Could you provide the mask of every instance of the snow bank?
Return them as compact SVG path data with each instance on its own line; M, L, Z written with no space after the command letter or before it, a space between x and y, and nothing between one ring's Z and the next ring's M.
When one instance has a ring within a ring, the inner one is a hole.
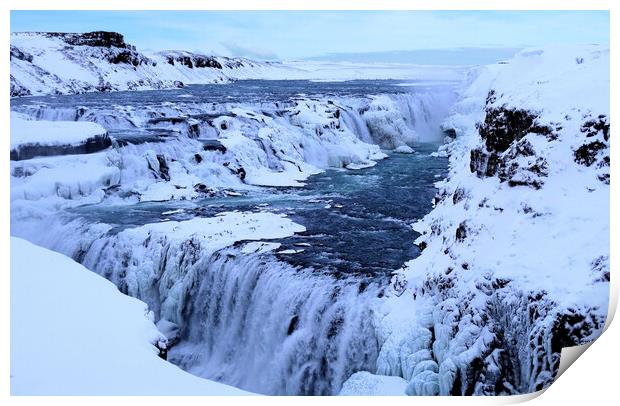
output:
M341 396L401 396L405 394L405 390L408 382L399 377L374 375L365 371L354 373L346 382L345 382L339 394Z
M18 238L11 237L11 394L16 395L243 395L249 393L222 384L198 378L159 358L155 344L163 338L155 326L145 304L138 300L121 294L114 285L63 255L44 249Z
M43 121L27 120L20 115L12 112L10 125L11 137L11 149L15 149L26 144L54 145L79 144L91 138L106 136L107 131L100 125L93 122Z
M105 149L111 145L107 132L101 125L91 122L53 121L39 121L31 120L26 116L11 111L10 129L11 133L11 160L29 159L38 156L60 155L76 153L90 153Z

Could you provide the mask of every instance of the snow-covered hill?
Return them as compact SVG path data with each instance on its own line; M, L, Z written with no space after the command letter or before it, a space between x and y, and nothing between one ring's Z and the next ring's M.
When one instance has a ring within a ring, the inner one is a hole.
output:
M11 394L18 395L245 395L249 393L229 386L195 377L158 357L166 339L156 328L146 305L141 301L121 294L114 285L65 256L34 245L24 240L11 237Z
M180 87L188 83L212 83L225 82L235 79L268 75L276 75L288 69L277 63L256 62L241 58L214 57L175 51L161 52L149 57L135 49L132 45L125 43L123 36L112 32L96 32L80 34L68 33L60 33L28 32L30 33L11 33L11 96L33 95L54 93L63 94L79 93L93 91L156 89Z
M224 83L241 79L261 79L278 80L301 79L319 80L382 79L445 79L459 80L463 69L456 67L440 67L399 64L360 64L338 63L296 62L285 63L252 61L246 58L233 58L207 55L175 50L157 52L150 55L142 53L126 42L121 34L101 31L80 34L74 33L39 32L11 33L11 61L10 87L11 97L51 94L71 94L98 91L158 89L175 88L190 84Z
M435 209L414 227L424 234L416 242L424 250L421 256L407 264L393 279L392 297L386 301L385 318L381 321L384 342L378 362L377 374L401 376L408 384L406 392L413 395L452 394L514 394L539 390L554 382L561 348L590 342L600 334L607 315L610 271L609 264L609 49L593 46L585 47L524 50L508 63L482 68L444 126L454 130L457 138L441 150L450 154L451 171L448 179L439 183ZM385 379L366 375L352 377L356 385L376 389Z

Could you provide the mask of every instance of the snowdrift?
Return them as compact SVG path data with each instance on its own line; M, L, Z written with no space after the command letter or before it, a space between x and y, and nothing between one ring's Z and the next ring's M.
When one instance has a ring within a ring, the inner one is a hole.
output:
M16 395L243 395L250 394L229 386L195 377L158 357L159 346L165 338L155 326L145 303L120 293L114 285L65 256L34 245L22 239L11 237L11 394Z

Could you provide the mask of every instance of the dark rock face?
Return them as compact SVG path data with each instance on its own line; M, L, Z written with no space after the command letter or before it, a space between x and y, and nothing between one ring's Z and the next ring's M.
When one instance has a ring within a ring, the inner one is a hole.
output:
M540 124L536 113L522 109L489 106L496 100L495 92L491 91L487 97L486 115L484 122L477 126L480 135L485 145L470 151L470 170L480 178L498 176L502 182L506 182L511 186L527 186L538 189L542 186L547 175L547 163L543 157L538 157L532 143L527 140L526 135L543 136L549 141L555 140L556 136L550 126Z
M14 58L28 62L32 62L33 58L34 57L30 54L22 51L18 48L12 45L10 47L10 58L12 59Z
M168 163L166 157L162 154L156 154L155 156L151 155L147 155L146 159L147 161L147 165L149 169L157 179L161 179L166 181L170 181L169 168Z
M31 94L30 90L26 88L20 83L11 75L10 76L10 97L18 97L31 95Z
M610 271L609 256L599 256L592 261L591 264L593 279L594 282L610 282Z
M148 63L151 61L146 58L141 54L135 51L127 50L115 54L111 54L108 58L108 61L113 64L130 64L134 66L138 66L142 64Z
M585 142L574 151L574 161L579 164L589 167L593 166L596 170L598 180L606 184L610 183L610 173L609 169L610 163L610 152L609 148L610 136L610 125L607 115L600 115L595 118L590 116L584 117L585 121L580 128L581 133L585 136Z
M494 176L496 174L500 164L500 160L498 155L493 153L489 154L482 149L473 149L470 153L470 168L471 172L476 173L478 177L482 178Z
M191 69L196 68L206 68L223 69L222 65L213 57L204 56L200 55L167 55L166 59L168 64L173 65L177 63L187 67Z
M505 107L487 107L486 114L484 123L478 127L480 135L485 142L486 147L489 152L503 152L507 150L513 142L519 140L529 133L544 135L549 135L553 132L550 127L541 125L537 123L537 115L529 111L521 109L509 109Z
M607 142L609 139L609 135L610 125L608 119L606 115L599 115L596 120L590 119L583 123L580 130L588 138L594 137L600 132L602 132L603 138Z
M233 165L229 162L225 162L223 165L228 168L231 172L239 177L241 181L244 181L247 175L246 171L245 170L242 166L234 165Z
M77 154L87 154L97 152L105 149L113 145L111 140L106 133L105 135L92 137L77 145L42 145L37 143L31 144L24 144L15 149L11 149L10 154L10 160L16 161L30 159L35 157L64 155Z
M221 142L215 139L203 139L205 140L201 140L203 145L203 150L208 151L218 151L222 153L226 153L227 149L226 148Z
M201 183L197 183L199 184L194 185L194 190L199 193L202 193L210 195L214 195L214 193L212 189L208 188L205 184Z
M456 230L455 236L457 241L462 242L467 238L467 233L468 235L467 228L465 222L461 222L463 223L460 223Z
M71 45L78 46L104 47L108 48L113 47L135 50L136 48L124 42L124 36L116 32L98 31L93 32L83 33L62 33L52 32L38 33L49 37L60 38L65 42Z
M160 177L165 180L168 181L170 180L169 169L166 158L163 154L157 154L157 159L159 163L159 167Z
M575 160L578 163L587 166L591 166L596 160L599 151L606 149L607 147L605 144L599 141L594 141L583 145L576 150L574 154Z

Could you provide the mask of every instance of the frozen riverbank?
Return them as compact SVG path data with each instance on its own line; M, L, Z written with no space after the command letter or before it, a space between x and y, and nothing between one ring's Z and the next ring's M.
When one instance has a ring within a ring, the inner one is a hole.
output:
M145 304L138 300L121 294L115 286L65 256L34 245L19 238L11 238L11 394L16 395L242 395L249 394L235 388L195 377L158 357L157 344L165 339L156 328Z

